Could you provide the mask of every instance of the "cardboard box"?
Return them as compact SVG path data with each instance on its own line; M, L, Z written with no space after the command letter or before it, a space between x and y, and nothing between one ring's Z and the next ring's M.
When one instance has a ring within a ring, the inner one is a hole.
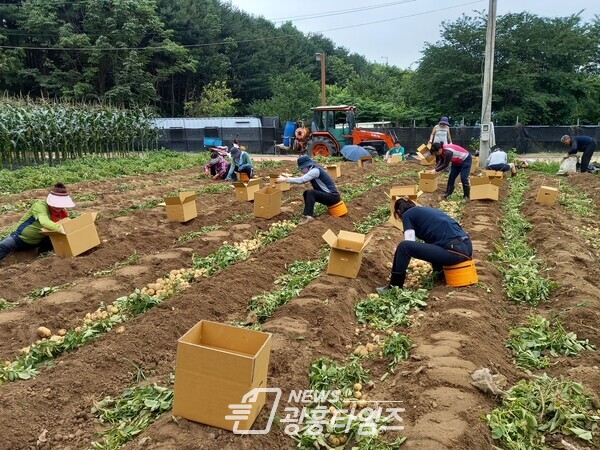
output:
M339 165L329 165L325 167L330 176L335 180L341 176L341 166Z
M417 152L421 159L422 159L435 162L436 156L430 151L431 145L425 145L423 144L418 147Z
M371 156L364 156L360 158L357 163L359 168L364 168L364 167L373 165L373 157Z
M234 182L233 184L235 188L236 198L237 201L254 201L254 194L260 189L261 179L252 179L246 183L240 182Z
M63 226L65 234L55 232L42 228L42 232L50 237L56 255L62 257L72 257L77 256L99 245L100 241L95 224L97 213L85 213L74 219L66 218L57 222Z
M267 187L257 191L254 195L254 216L257 217L269 219L279 214L281 210L282 192L279 188Z
M433 178L435 179L424 179L420 180L419 187L420 190L424 192L429 192L427 193L435 192L438 188L438 182L437 178Z
M476 156L472 156L472 164L470 172L470 174L472 174L478 171L479 167L480 158Z
M178 340L175 379L173 415L197 422L229 430L249 430L265 403L265 393L260 393L255 402L247 402L253 406L246 414L248 418L239 422L226 418L234 413L228 405L244 403L242 398L254 388L266 388L272 336L268 333L260 332L204 320L201 320Z
M558 197L558 189L553 187L545 186L541 186L538 191L536 199L536 203L539 203L547 205L552 205L556 204Z
M196 192L181 192L178 196L172 197L165 197L164 200L166 205L167 219L168 222L186 222L197 217L196 198Z
M327 272L328 274L341 276L347 278L356 278L360 270L364 250L372 238L372 235L365 236L363 234L341 231L337 237L332 230L328 230L322 237L327 243L331 247Z
M392 164L402 163L403 161L403 155L399 154L392 154L390 157L388 162Z
M496 184L492 184L490 178L483 176L485 177L472 177L470 180L471 189L470 200L492 200L497 201L499 198L499 188Z
M269 174L270 187L275 188L277 188L283 192L283 191L287 191L291 189L291 184L286 182L278 183L276 183L276 181L279 176L279 174Z
M485 170L485 175L490 178L500 178L500 179L504 178L505 174L505 172L499 171L489 170Z
M386 194L390 199L390 217L387 221L403 232L404 229L403 226L402 221L396 219L394 215L394 209L395 203L398 198L403 196L407 196L411 200L416 203L417 203L419 197L423 194L418 185L411 185L407 186L395 186L390 189L390 194Z

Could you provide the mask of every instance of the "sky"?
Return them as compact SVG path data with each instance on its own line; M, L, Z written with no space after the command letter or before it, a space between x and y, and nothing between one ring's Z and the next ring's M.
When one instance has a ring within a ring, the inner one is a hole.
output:
M288 20L304 33L319 33L331 39L337 46L346 48L352 53L358 53L371 62L394 65L404 69L416 69L426 42L435 43L441 38L440 26L443 21L453 22L464 14L473 16L476 11L483 11L487 14L489 0L447 0L443 2L436 0L331 0L321 1L307 0L221 0L252 15L262 16L278 25ZM563 17L582 12L581 17L586 21L591 21L596 13L600 16L600 0L497 0L497 15L526 11L539 16L550 17Z

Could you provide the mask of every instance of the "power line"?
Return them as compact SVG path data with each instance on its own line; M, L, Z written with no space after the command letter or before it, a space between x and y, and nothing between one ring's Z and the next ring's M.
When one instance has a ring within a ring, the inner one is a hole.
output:
M171 47L164 45L141 47L46 47L16 46L0 45L0 49L13 49L34 50L57 51L120 51L143 50L163 50ZM482 2L483 0L472 1L456 5L418 13L379 20L378 21L364 22L357 25L350 25L322 30L316 31L313 33L323 33L333 31L338 31L343 29L356 28L418 16L456 8ZM235 43L240 44L254 42L262 42L284 39L293 36L285 35L284 36L250 39L231 41L222 41L210 43L179 45L183 48L198 48Z

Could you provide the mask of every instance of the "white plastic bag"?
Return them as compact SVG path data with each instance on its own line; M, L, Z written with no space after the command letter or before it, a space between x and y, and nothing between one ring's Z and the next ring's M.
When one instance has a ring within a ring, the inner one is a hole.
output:
M560 165L559 170L556 175L561 175L569 173L574 173L576 172L576 168L577 162L578 160L576 155L574 155L564 159Z

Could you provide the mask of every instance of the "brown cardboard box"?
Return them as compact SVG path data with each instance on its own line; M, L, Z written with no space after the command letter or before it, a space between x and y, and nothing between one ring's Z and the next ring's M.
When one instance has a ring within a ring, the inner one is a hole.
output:
M332 275L336 275L348 278L356 278L360 270L364 250L373 236L371 235L366 236L362 234L341 231L337 237L333 231L328 230L322 237L331 248L327 273Z
M178 340L175 379L173 415L197 422L232 431L237 423L237 430L249 430L265 403L265 393L259 394L257 399L247 413L248 419L238 422L225 418L233 413L229 405L243 403L243 397L254 388L266 388L271 342L271 334L251 330L205 320L201 320Z
M279 174L269 174L270 187L280 189L283 193L283 191L287 191L291 189L291 184L286 182L278 183L276 183L276 181L279 176Z
M479 170L479 166L480 158L476 156L472 156L472 164L470 172L471 175Z
M436 158L434 154L430 151L431 146L430 144L426 145L422 144L422 145L418 147L417 151L420 158L425 160L429 163L431 164L435 163Z
M545 186L541 186L538 191L536 199L536 203L539 203L547 205L553 205L557 202L558 196L558 189L553 187Z
M254 195L260 189L261 179L252 179L246 183L240 182L234 182L233 184L235 188L236 198L237 201L253 201Z
M390 157L388 162L392 164L402 163L403 161L403 155L399 154L392 154Z
M186 222L197 217L197 210L195 201L196 197L196 192L181 192L178 196L172 197L165 197L164 200L166 205L167 219L168 222Z
M65 234L55 232L42 228L42 233L47 234L50 238L56 255L62 257L72 257L77 256L99 245L100 241L95 224L97 213L85 213L74 219L66 218L58 222L64 227Z
M254 195L254 216L257 217L269 219L279 214L281 210L282 192L279 188L267 187L257 191Z
M470 200L492 200L497 201L499 198L499 188L496 184L492 184L491 180L486 176L482 177L471 177L470 180L471 189Z
M499 171L489 170L485 170L485 175L490 178L499 178L501 179L505 177L505 172Z
M335 180L341 176L341 167L338 163L338 165L329 165L325 167L330 176Z
M364 156L360 158L357 163L359 168L363 168L368 166L372 166L374 161L372 156Z
M390 211L391 213L388 222L395 226L397 228L403 231L403 226L402 222L394 217L394 206L396 201L399 197L406 196L411 200L416 203L423 192L419 190L419 185L410 185L408 186L395 186L390 189L390 194L386 194L390 199Z
M419 172L419 189L424 192L435 192L438 187L438 178L439 173L429 173L431 172Z

